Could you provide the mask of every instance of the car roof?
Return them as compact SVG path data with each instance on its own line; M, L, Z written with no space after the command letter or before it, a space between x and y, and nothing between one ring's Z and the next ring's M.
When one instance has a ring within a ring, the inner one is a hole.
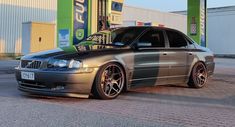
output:
M114 31L119 29L123 29L127 28L128 30L128 28L135 29L147 29L145 30L153 28L161 30L166 30L173 31L181 33L183 33L178 30L171 28L165 27L151 26L129 26L127 27L120 27L112 28L108 30L104 30L97 33L106 33Z
M126 27L119 27L122 28L146 28L146 29L150 28L154 28L162 30L167 30L178 31L178 30L171 28L166 27L152 26L130 26Z

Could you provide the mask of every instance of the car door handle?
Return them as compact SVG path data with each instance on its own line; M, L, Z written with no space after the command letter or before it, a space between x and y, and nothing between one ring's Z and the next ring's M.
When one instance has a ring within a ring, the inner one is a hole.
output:
M193 55L193 53L191 52L189 52L189 55Z
M165 56L168 54L165 52L162 54Z

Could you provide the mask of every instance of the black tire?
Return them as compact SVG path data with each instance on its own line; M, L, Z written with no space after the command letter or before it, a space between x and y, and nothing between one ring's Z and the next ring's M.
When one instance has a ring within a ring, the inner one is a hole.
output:
M207 82L208 77L208 73L206 67L202 62L199 62L195 64L191 72L190 78L189 79L188 86L191 88L201 88L205 86Z
M120 65L115 63L109 63L101 67L97 74L93 87L93 94L95 98L104 99L102 100L114 99L120 95L120 94L123 90L125 83L125 75L124 71Z

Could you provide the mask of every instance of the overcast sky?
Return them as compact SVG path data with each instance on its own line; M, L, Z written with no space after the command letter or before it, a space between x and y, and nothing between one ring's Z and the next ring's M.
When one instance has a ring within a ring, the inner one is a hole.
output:
M187 0L125 0L125 4L128 5L135 6L139 7L152 9L164 11L177 11L186 10L187 8ZM214 7L232 6L235 6L235 0L207 0L208 6L209 8Z

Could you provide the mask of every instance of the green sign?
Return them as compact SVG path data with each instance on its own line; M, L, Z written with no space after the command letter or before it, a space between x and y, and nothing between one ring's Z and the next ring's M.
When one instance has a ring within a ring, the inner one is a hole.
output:
M82 41L87 38L88 34L88 0L74 0L74 20L73 24L74 34L73 43L74 45L78 44Z
M207 41L206 37L207 33L206 28L206 19L207 13L206 9L207 7L206 0L188 0L188 35L195 41L200 45L206 47L207 45Z
M90 35L91 31L91 5L92 0L58 0L57 4L57 37L58 43L57 41L57 46L65 50L75 50L75 49L74 45L78 44L80 42Z

